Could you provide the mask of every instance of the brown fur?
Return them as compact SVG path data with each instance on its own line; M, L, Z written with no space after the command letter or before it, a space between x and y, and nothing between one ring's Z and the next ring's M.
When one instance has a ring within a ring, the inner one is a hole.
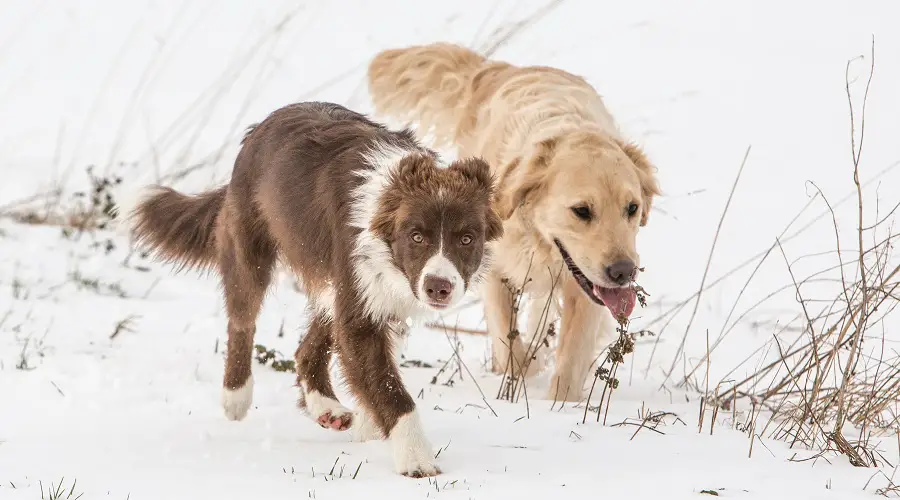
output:
M157 187L142 206L142 215L133 229L138 237L137 243L157 247L165 260L174 263L179 263L181 268L206 268L215 262L215 223L225 199L226 186L194 196L183 195L167 187ZM152 227L147 225L165 220L165 225Z
M530 280L524 290L530 296L528 335L542 335L535 320L550 297L563 301L555 373L547 396L552 399L581 400L583 385L598 346L597 330L607 342L614 338L613 320L607 307L599 307L592 286L618 291L641 264L635 242L639 227L647 224L654 197L660 194L653 165L638 146L623 137L596 90L583 78L560 69L541 66L516 66L505 62L489 60L467 48L445 42L381 51L371 60L368 70L369 88L377 113L404 121L435 137L436 145L455 146L460 156L476 155L488 161L499 182L495 207L504 221L504 234L496 247L498 262L482 290L486 318L493 343L493 371L502 372L512 363L514 374L524 362L524 347L518 337L509 346L507 332L513 313L503 278L518 286ZM566 250L582 278L565 269L562 248ZM538 370L544 361L538 358L530 367ZM586 218L578 218L575 209L586 211Z
M486 163L476 159L462 160L440 169L438 155L417 143L410 131L391 131L346 108L330 103L303 103L280 108L246 133L228 186L193 197L160 187L133 211L135 236L167 259L187 265L214 267L221 277L228 321L228 350L224 378L223 404L230 419L244 418L252 396L251 362L255 324L278 257L298 272L309 297L311 317L309 329L296 351L297 382L301 389L300 403L321 426L341 430L363 424L336 400L328 369L332 351L337 353L350 388L376 429L394 441L398 472L415 476L437 474L420 429L413 399L404 386L392 354L402 321L419 307L444 308L485 271L487 243L503 234L501 222L491 207L493 178Z

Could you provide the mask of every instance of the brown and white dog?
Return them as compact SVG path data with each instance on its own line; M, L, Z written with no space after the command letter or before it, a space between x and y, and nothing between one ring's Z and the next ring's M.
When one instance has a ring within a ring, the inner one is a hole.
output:
M251 362L255 324L277 259L281 259L300 275L310 301L310 326L296 352L297 381L301 391L300 404L321 426L342 431L352 427L356 440L387 437L391 442L397 472L418 478L439 473L413 400L401 380L393 352L411 314L452 308L485 272L489 259L487 243L502 235L502 223L491 207L493 180L487 164L479 159L458 160L445 167L436 153L420 145L409 130L393 131L337 104L311 102L282 107L246 132L229 185L193 197L160 186L133 210L135 238L181 266L215 269L221 277L228 319L228 348L224 379L223 406L228 419L243 420L252 402ZM356 415L338 402L328 373L332 351L337 353L350 389L361 407Z
M380 51L367 68L369 88L377 114L417 125L421 135L433 134L436 146L455 146L460 156L476 155L487 160L498 179L497 209L504 222L504 233L495 250L496 264L482 292L495 372L505 372L511 360L514 374L525 362L526 348L519 336L509 345L507 338L514 312L504 277L515 287L523 286L528 298L528 334L542 336L540 321L545 304L562 305L555 371L547 396L551 399L575 401L583 399L583 386L600 342L614 340L614 319L630 316L637 297L631 284L641 264L635 241L640 226L646 225L654 196L659 194L654 168L638 146L624 139L598 92L582 78L559 69L539 66L522 67L488 59L467 48L446 42ZM539 355L525 375L537 372L545 360Z

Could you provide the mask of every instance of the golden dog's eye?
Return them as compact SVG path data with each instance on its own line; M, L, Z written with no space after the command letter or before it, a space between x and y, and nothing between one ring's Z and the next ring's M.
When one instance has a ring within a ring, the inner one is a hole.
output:
M591 210L588 206L580 205L578 206L571 207L572 212L580 219L585 220L583 221L588 221L592 219L592 214Z
M627 210L628 216L631 217L635 215L638 211L639 207L636 203L632 203L628 206Z
M473 237L469 235L465 235L461 238L460 243L465 246L466 246L472 243L473 239Z
M415 232L411 233L410 238L416 243L421 243L424 241L424 237L418 232Z

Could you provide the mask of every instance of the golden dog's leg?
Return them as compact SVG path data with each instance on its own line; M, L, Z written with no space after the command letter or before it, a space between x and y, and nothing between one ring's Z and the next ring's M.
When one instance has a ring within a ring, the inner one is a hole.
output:
M528 314L526 331L523 332L523 342L528 354L533 358L530 362L526 360L528 366L526 377L539 373L544 369L551 346L544 345L545 339L549 341L547 333L552 323L558 319L559 310L556 296L536 295L529 297Z
M491 371L495 374L514 374L518 372L515 368L521 365L524 354L524 347L519 337L512 340L512 351L515 355L515 363L510 369L510 341L508 337L511 328L517 328L516 324L512 323L513 314L512 305L513 296L497 273L491 272L484 282L482 296L488 333L491 339L492 361Z
M563 285L563 303L558 345L556 351L556 365L547 396L549 400L576 402L580 401L585 397L583 389L600 337L608 337L612 318L605 307L595 304L585 297L584 292L574 280L568 279Z

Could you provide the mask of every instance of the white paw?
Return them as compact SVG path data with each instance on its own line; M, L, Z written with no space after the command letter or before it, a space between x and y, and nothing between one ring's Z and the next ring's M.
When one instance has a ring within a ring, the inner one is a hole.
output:
M382 434L372 418L370 417L368 412L360 408L355 413L353 419L353 424L351 428L351 436L353 441L358 442L363 442L373 440L379 440L383 438Z
M234 421L242 420L247 414L253 399L253 379L251 375L243 387L233 390L223 388L221 403L225 414L228 419Z
M398 473L409 477L418 478L433 476L441 473L440 469L435 465L434 453L424 431L417 411L413 410L399 419L390 433L390 439L393 450L395 469Z
M304 398L307 412L321 427L341 431L347 430L353 424L353 412L342 405L335 399L324 396L317 391L305 391Z

